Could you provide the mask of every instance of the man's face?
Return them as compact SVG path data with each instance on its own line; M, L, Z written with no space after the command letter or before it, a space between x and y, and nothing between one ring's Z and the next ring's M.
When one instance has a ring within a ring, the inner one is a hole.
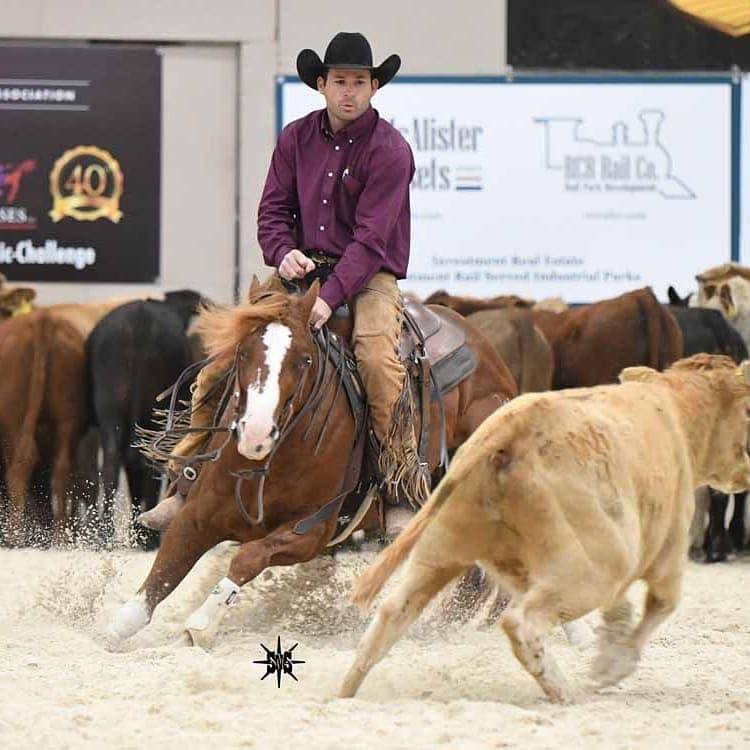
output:
M321 75L317 80L318 91L324 95L332 126L337 129L355 120L367 110L371 99L378 87L378 79L372 79L370 70L344 69L330 69L325 79Z

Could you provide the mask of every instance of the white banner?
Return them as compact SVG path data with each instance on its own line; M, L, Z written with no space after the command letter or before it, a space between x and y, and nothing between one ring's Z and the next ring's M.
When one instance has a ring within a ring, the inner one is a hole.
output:
M694 274L730 258L731 93L729 83L479 83L406 82L393 82L376 95L372 103L411 143L417 167L411 190L412 242L409 276L400 287L424 296L438 289L480 297L512 293L535 299L558 295L571 302L593 301L649 284L663 300L671 283L683 294L695 287ZM324 98L301 83L286 82L282 87L282 117L284 124L324 106Z

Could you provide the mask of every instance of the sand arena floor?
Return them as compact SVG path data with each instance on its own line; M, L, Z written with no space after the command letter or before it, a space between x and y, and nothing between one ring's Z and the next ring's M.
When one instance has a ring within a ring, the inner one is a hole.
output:
M446 625L437 607L432 607L367 679L356 701L332 698L350 661L365 621L344 600L352 580L375 554L350 552L295 568L269 571L243 590L243 596L224 621L211 653L181 645L181 625L225 570L226 554L220 550L206 557L155 614L153 622L118 652L107 651L100 633L116 607L136 590L153 561L153 553L1 549L0 558L0 747L5 748L275 748L566 748L750 748L750 558L713 566L689 563L682 606L651 643L637 673L622 684L568 706L551 706L514 658L498 626ZM286 677L278 690L273 677L263 680L261 641L272 649L279 635L285 648L298 641L295 657L306 661L295 668L298 683ZM592 654L578 655L557 631L551 645L562 667L575 680L583 678Z

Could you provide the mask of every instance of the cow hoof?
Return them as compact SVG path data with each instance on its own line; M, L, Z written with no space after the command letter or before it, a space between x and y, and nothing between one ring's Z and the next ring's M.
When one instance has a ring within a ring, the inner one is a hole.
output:
M635 647L628 644L610 643L605 648L597 657L592 668L591 679L595 687L600 688L615 685L634 671L639 659L639 654Z

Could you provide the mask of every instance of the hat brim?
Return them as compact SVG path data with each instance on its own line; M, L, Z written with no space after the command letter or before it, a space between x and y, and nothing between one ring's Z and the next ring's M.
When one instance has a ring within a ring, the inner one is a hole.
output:
M325 77L326 69L363 69L370 70L373 79L378 79L380 89L391 81L400 69L401 60L398 54L392 54L376 67L371 67L353 64L330 65L326 66L317 53L310 49L304 49L299 53L296 63L299 78L311 88L317 91L317 77Z

